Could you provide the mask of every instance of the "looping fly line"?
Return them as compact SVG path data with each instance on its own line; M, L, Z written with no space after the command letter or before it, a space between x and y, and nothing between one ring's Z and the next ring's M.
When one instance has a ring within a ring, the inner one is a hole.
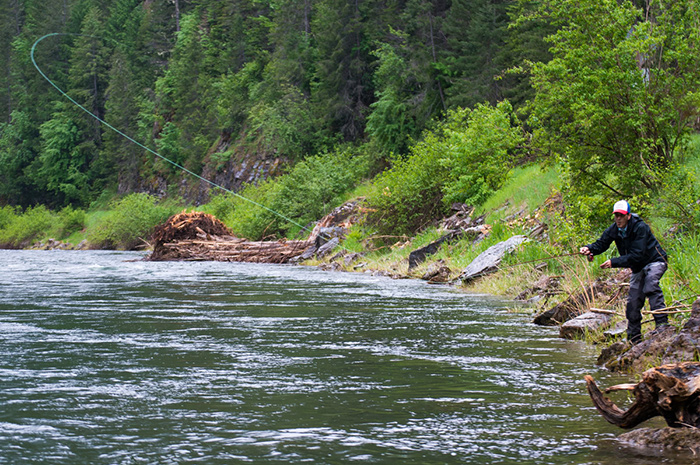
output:
M84 34L70 33L51 33L43 36L36 41L32 46L30 55L33 65L44 79L50 83L58 92L83 111L96 120L121 136L143 149L165 161L177 168L212 186L222 190L239 198L255 205L273 214L306 231L313 232L309 228L298 223L282 214L243 196L195 173L174 161L169 159L139 142L113 126L90 111L71 97L54 83L40 68L35 59L35 50L38 44L43 40L49 37L60 36L76 36L89 37L101 40L101 38Z

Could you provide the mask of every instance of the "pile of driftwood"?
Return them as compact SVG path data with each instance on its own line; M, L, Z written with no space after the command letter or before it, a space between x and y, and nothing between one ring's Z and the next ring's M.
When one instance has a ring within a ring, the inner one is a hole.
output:
M277 263L286 263L306 250L314 244L315 238L303 240L251 241L233 236L223 223L211 215L200 212L182 212L172 217L165 223L156 228L152 237L154 250L148 259L156 261L177 260L202 260Z
M355 202L340 207L318 222L306 240L289 240L285 239L265 241L253 241L233 236L227 227L212 215L199 212L183 212L173 216L164 223L156 228L152 236L153 252L147 259L155 261L179 260L256 262L263 263L286 263L310 258L315 255L321 256L332 249L346 233L357 206Z

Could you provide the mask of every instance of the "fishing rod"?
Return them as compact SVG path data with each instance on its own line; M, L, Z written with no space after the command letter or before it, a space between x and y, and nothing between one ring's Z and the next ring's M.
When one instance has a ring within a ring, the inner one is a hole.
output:
M50 84L63 96L87 114L102 124L134 144L165 161L173 166L198 179L207 183L212 186L263 209L308 232L314 232L306 226L300 224L281 213L271 209L251 199L245 197L210 180L188 169L174 161L162 155L150 148L134 139L96 115L72 98L57 85L41 70L36 61L35 56L35 51L38 44L45 39L49 37L62 36L77 36L88 37L103 40L102 38L85 34L73 33L49 33L36 40L32 46L30 54L31 60L34 66L43 78ZM319 234L319 235L330 242L330 237ZM338 246L348 251L350 251L339 243Z
M502 267L498 268L504 269L522 265L537 262L551 260L571 256L583 255L577 251L572 253L568 253L553 255L546 257L525 261ZM586 255L589 262L594 260L593 255Z

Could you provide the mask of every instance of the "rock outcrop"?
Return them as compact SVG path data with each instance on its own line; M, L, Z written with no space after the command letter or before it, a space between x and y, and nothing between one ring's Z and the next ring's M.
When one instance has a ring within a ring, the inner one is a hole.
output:
M645 367L660 361L665 364L682 362L696 359L700 354L700 298L693 303L690 317L679 332L672 326L664 326L647 333L641 343L634 345L624 342L615 343L602 351L597 363L613 371L634 372L640 371Z

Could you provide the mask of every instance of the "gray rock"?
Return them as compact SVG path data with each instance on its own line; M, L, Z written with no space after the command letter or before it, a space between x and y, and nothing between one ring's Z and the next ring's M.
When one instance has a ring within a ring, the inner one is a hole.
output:
M622 337L626 337L627 322L625 319L624 321L620 321L613 327L607 330L603 334L605 340L610 341L616 340Z
M519 235L511 237L507 240L492 246L482 253L467 266L462 272L459 277L463 282L467 282L495 271L505 255L527 240L527 237L523 235Z
M427 270L421 278L432 283L444 283L448 282L451 272L450 268L445 265L443 261L440 261L429 266Z
M592 312L587 312L564 323L560 328L560 337L567 339L573 339L578 336L583 336L586 332L593 331L609 326L612 319L612 315Z
M618 439L626 445L640 449L646 454L651 453L651 455L672 451L675 452L686 452L690 455L695 456L700 452L700 430L693 428L639 428L623 434Z

